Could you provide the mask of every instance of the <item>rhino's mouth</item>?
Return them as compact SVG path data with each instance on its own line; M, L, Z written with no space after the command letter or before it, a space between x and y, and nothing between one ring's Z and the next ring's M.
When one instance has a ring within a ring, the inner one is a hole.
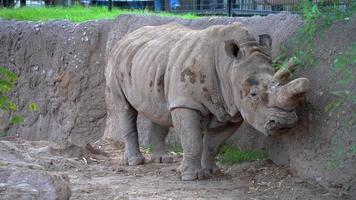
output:
M296 112L286 112L282 114L284 115L280 115L277 117L275 116L266 122L264 126L268 134L269 135L273 136L282 134L288 131L296 126L297 119L298 119L295 113Z

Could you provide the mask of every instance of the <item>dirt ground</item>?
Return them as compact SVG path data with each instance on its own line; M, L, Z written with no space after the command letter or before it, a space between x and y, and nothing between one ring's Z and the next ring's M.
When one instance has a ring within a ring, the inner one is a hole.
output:
M72 192L71 199L100 200L113 199L117 200L122 199L239 199L243 200L270 199L304 199L322 200L339 199L347 199L334 192L330 192L315 184L307 182L293 175L293 171L285 167L277 166L268 160L241 163L234 166L221 166L221 173L207 180L184 182L180 180L176 171L182 156L176 155L173 164L161 164L149 163L139 166L123 166L120 159L123 154L123 145L109 140L101 140L93 146L82 147L70 146L64 149L57 146L53 143L43 141L31 142L16 138L0 139L0 143L12 147L9 151L5 151L0 158L2 162L12 154L18 157L20 155L27 159L26 163L30 161L42 167L45 171L68 175ZM148 152L143 149L145 156L149 160Z

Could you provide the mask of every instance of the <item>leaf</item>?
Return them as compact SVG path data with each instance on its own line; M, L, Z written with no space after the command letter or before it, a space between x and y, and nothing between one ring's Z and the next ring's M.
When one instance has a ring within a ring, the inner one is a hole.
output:
M17 110L17 106L14 102L10 101L8 103L8 109L12 111L16 111Z
M344 85L346 85L352 81L354 80L352 79L344 79L337 81L337 84Z
M350 95L350 91L348 90L338 90L336 91L331 91L331 94L335 95L333 96L341 97L345 97L349 95Z
M7 80L1 80L0 78L0 91L1 93L5 93L11 91L13 87L13 83Z
M11 119L10 123L14 125L16 125L22 123L24 121L23 117L18 115L14 115Z
M352 154L355 155L356 155L356 144L352 144L350 148Z
M33 112L35 112L39 110L39 108L38 104L34 102L30 102L29 104L28 102L28 109Z
M11 100L10 99L8 96L0 95L0 109L4 110L8 110L8 104Z
M0 77L3 77L0 79L5 79L11 81L9 82L14 82L18 80L18 76L14 73L8 69L3 67L0 67L0 75L1 75Z
M324 109L326 112L330 113L332 112L340 106L342 102L342 100L338 99L339 100L335 100L326 105Z

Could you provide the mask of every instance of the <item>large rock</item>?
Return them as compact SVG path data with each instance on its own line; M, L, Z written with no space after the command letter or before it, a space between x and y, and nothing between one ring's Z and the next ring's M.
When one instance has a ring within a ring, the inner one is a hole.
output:
M47 171L49 166L57 161L54 155L50 154L47 150L51 148L54 149L49 143L44 147L35 147L28 142L20 144L8 141L0 141L0 149L1 153L0 158L0 197L4 200L12 200L16 199L27 200L68 200L71 195L71 190L69 184L69 177L64 174L58 174L53 172Z
M26 170L15 168L0 168L0 191L1 199L6 200L12 200L16 199L27 200L69 200L71 193L69 186L69 180L68 176L62 175L58 175L44 171L36 170Z
M68 142L80 145L95 141L103 135L106 117L105 94L105 85L104 70L106 65L105 52L107 32L111 25L111 21L96 21L80 24L75 24L64 21L55 21L43 23L6 21L0 21L0 66L10 68L21 76L14 93L13 97L25 119L25 123L20 126L9 127L8 133L12 135L16 134L30 140L49 140L64 144ZM26 106L27 102L36 102L39 106L39 111L34 113L29 112Z

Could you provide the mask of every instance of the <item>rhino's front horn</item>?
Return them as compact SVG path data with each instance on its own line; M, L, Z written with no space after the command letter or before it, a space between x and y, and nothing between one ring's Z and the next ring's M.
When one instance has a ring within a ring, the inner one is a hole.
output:
M277 102L277 106L285 110L291 111L291 110L295 109L295 108L301 99L306 93L309 89L310 85L309 80L306 78L298 78L281 87L277 94L277 98L276 96Z

